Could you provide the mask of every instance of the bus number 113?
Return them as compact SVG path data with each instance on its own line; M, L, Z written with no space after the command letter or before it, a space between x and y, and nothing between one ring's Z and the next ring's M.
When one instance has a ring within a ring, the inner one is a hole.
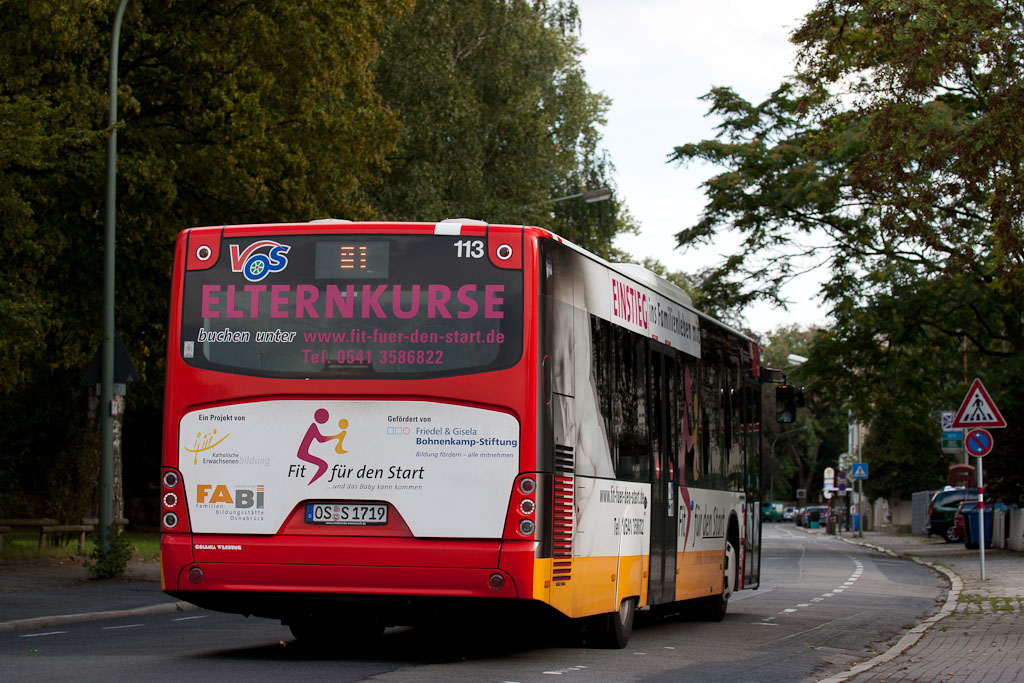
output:
M485 253L483 240L459 240L454 243L456 249L458 258L482 258Z

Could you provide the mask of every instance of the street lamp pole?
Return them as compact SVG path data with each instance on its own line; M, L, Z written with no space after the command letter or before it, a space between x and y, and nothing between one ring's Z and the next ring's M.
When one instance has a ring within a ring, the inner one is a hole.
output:
M610 199L612 195L611 189L606 187L596 188L597 189L588 190L575 194L557 198L550 200L551 204L573 199L582 198L585 203L593 203Z
M108 128L104 255L101 373L101 393L100 410L101 416L100 491L98 517L100 547L104 549L109 548L109 529L113 522L113 421L115 406L113 396L114 374L115 302L115 243L116 221L116 165L117 143L116 139L119 42L120 29L127 0L119 0L113 24L108 74L109 107Z
M593 203L607 200L612 197L612 190L606 186L594 189L584 191L570 195L549 199L539 203L522 206L520 210L542 205L550 204L554 204L570 200L582 198L585 203Z

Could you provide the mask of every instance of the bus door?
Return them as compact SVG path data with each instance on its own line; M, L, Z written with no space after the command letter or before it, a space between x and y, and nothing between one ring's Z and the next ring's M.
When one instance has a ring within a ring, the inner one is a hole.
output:
M658 604L674 602L676 594L677 525L676 512L680 471L677 459L679 432L675 419L679 390L678 367L674 357L662 351L661 344L652 342L650 356L651 379L650 386L651 451L653 460L651 470L652 493L651 508L651 538L648 604Z

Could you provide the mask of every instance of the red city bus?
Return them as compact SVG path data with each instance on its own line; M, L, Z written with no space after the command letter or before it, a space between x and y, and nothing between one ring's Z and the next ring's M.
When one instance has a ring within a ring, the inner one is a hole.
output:
M760 558L760 421L762 385L772 371L761 368L756 342L694 310L686 293L642 268L608 263L543 229L460 220L412 224L323 221L301 224L215 226L186 229L178 238L173 272L162 463L162 584L167 593L205 608L280 619L299 639L348 639L379 635L387 625L424 623L459 612L552 614L577 620L593 645L625 647L637 609L699 609L708 619L722 619L731 591L758 586Z

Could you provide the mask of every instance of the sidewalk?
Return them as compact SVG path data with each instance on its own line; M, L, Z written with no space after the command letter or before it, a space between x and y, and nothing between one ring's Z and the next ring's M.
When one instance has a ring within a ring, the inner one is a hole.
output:
M192 605L175 600L161 591L159 563L130 562L124 578L116 580L91 580L83 565L66 562L32 565L0 565L0 631L27 631L84 621L154 613L165 613L195 609Z
M846 681L884 683L911 682L973 682L996 683L1024 681L1024 554L1007 550L987 549L985 554L986 580L981 582L979 550L966 550L963 544L950 544L936 538L888 535L876 532L865 532L862 539L846 532L840 538L845 541L869 546L931 566L950 577L951 587L947 603L940 612L908 632L906 636L890 650L844 673L825 679L829 683Z

